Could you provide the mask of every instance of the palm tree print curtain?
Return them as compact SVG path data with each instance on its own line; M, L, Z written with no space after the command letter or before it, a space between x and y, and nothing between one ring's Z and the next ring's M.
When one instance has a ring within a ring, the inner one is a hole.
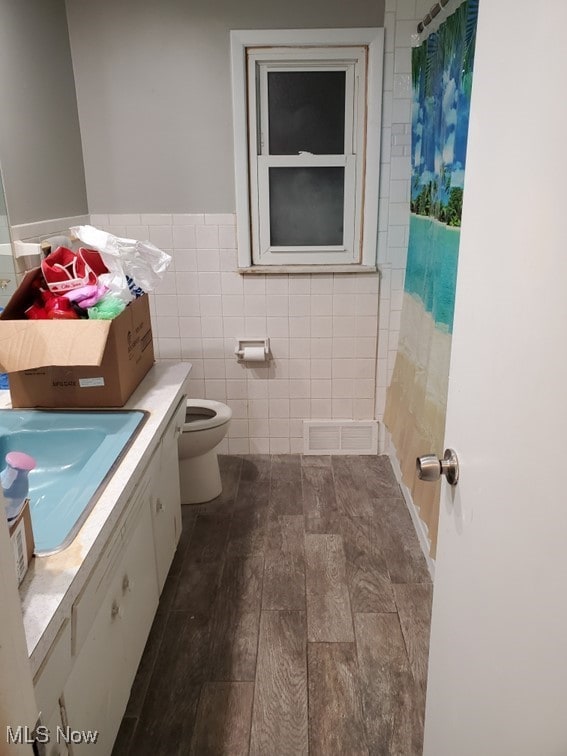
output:
M410 490L421 517L428 527L432 553L435 554L440 487L418 481L415 471L415 457L432 450L442 456L460 229L478 6L478 0L465 0L451 16L418 47L412 50L413 107L412 112L412 162L410 230L399 346L392 380L387 396L385 419L398 453L404 481Z

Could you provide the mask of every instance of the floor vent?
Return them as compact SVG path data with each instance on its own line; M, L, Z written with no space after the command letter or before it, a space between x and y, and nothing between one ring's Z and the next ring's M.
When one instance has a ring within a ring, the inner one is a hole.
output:
M307 420L303 422L304 434L304 454L308 455L321 454L357 454L361 455L370 454L377 454L378 448L378 421L332 420Z

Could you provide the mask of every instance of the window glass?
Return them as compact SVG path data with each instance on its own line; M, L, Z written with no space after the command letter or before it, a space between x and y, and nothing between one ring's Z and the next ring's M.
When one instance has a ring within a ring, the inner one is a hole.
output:
M345 124L345 88L346 76L345 71L271 71L267 73L268 85L269 153L273 155L296 155L301 151L322 155L344 154Z
M270 167L269 173L270 217L270 242L272 246L302 246L343 245L344 187L344 167Z

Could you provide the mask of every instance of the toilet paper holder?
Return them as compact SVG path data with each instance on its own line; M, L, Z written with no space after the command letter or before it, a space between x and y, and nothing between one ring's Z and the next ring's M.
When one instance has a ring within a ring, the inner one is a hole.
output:
M235 354L239 362L253 361L254 362L263 362L267 361L271 358L270 347L270 341L268 337L263 339L239 339L235 350Z

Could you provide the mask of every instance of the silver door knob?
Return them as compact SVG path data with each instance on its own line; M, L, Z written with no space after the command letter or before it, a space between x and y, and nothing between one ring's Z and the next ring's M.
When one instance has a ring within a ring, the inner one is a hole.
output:
M416 458L416 467L418 478L425 481L435 482L439 479L441 475L445 475L447 482L451 485L456 485L459 477L459 465L457 456L454 450L446 448L443 459L438 459L436 455L430 454Z

